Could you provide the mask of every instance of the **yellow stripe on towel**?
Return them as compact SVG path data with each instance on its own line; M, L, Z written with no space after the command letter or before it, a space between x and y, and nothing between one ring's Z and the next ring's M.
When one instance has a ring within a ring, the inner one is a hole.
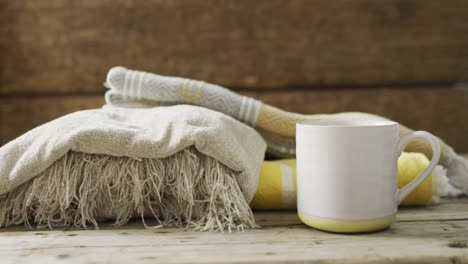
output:
M271 161L264 161L261 170L256 194L250 204L252 208L261 209L289 209L296 208L296 161L295 159L285 159L287 160Z
M295 209L297 204L296 191L297 193L296 176L296 159L286 159L275 161L264 161L260 172L259 181L256 193L250 205L254 209ZM410 182L422 172L429 163L425 155L418 153L410 153L404 152L400 157L398 161L398 186L401 188ZM430 203L432 199L432 194L434 189L432 176L430 176L403 201L402 205L426 205Z

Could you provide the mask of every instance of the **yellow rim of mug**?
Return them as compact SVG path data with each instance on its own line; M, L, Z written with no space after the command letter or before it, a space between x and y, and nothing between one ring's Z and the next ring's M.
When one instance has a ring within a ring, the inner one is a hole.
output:
M303 223L309 226L323 231L339 233L359 233L376 231L384 229L388 227L395 221L396 217L396 213L388 216L376 219L362 220L344 220L330 219L319 217L309 215L298 212L298 216Z

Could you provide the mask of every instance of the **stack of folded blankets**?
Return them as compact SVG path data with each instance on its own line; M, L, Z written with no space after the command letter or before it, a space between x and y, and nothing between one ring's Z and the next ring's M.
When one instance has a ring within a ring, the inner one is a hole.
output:
M100 109L84 110L67 115L35 128L0 148L0 226L23 224L30 226L49 227L74 225L79 227L98 226L99 221L112 220L119 226L138 216L146 224L145 219L154 218L158 227L175 225L210 231L239 230L256 227L252 209L291 209L296 207L295 135L295 122L307 120L341 119L380 120L385 118L365 113L346 113L322 115L304 115L286 112L251 98L239 95L220 86L182 78L169 77L116 67L109 71L105 84L109 89L106 94L106 105ZM437 202L440 197L451 197L468 194L468 162L454 152L452 148L440 140L443 152L440 164L429 178L404 201L408 205L424 205ZM415 142L407 146L399 160L398 183L402 187L416 177L429 164L430 150L423 142ZM400 126L401 136L412 131L408 127ZM265 161L265 154L278 160Z

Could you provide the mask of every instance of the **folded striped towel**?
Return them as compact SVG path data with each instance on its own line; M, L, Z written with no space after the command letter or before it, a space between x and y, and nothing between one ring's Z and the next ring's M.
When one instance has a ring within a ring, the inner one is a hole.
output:
M242 96L220 86L200 81L177 77L168 77L140 71L135 71L120 67L113 67L108 73L105 85L110 89L106 94L106 103L115 106L135 108L180 104L191 104L201 106L227 114L255 128L262 136L267 143L267 150L269 154L280 158L295 158L295 124L300 121L311 120L320 120L332 118L337 118L353 120L381 120L386 118L371 114L363 113L346 113L306 115L287 112L248 97ZM440 163L446 168L450 183L468 193L468 161L459 155L449 146L440 140L442 153ZM404 151L422 153L429 157L431 156L431 148L424 141L412 141ZM400 134L405 135L413 131L400 124Z

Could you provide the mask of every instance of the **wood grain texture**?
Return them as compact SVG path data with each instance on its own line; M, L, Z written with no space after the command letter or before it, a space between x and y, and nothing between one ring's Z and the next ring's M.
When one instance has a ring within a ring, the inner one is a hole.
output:
M66 114L84 109L99 108L104 104L104 100L103 96L46 96L34 97L28 96L24 97L0 98L0 145L2 145L35 127Z
M412 221L400 221L400 216L389 229L375 233L355 235L332 234L318 231L301 224L295 211L281 212L256 212L255 216L262 228L243 232L225 233L192 232L189 230L176 228L154 229L146 229L138 222L132 222L125 226L116 228L108 224L101 225L101 230L58 229L54 231L48 230L28 230L22 227L13 227L0 230L0 257L3 263L84 263L273 263L323 263L327 264L346 263L468 263L468 199L449 201L437 206L413 208L401 210L399 214L412 216Z
M80 1L62 0L44 1L19 0L0 2L0 93L6 94L52 92L86 92L103 91L102 83L109 68L118 65L169 75L183 76L224 85L231 88L244 87L312 87L432 83L450 83L468 80L468 20L466 16L468 1L456 0L448 2L437 0L386 0L382 1L364 0L289 0L223 0L186 1L182 0L138 0L102 1L86 0Z
M369 89L329 91L309 91L305 90L285 91L270 91L244 92L243 94L257 98L267 103L289 111L312 114L317 113L332 113L350 111L369 112L385 116L417 130L426 130L439 136L460 152L468 152L468 124L465 120L468 116L468 89L458 88L448 88L442 87L429 89L381 89L375 90ZM101 107L104 103L102 95L94 96L68 96L0 97L0 139L3 144L36 126L65 114L82 109Z

